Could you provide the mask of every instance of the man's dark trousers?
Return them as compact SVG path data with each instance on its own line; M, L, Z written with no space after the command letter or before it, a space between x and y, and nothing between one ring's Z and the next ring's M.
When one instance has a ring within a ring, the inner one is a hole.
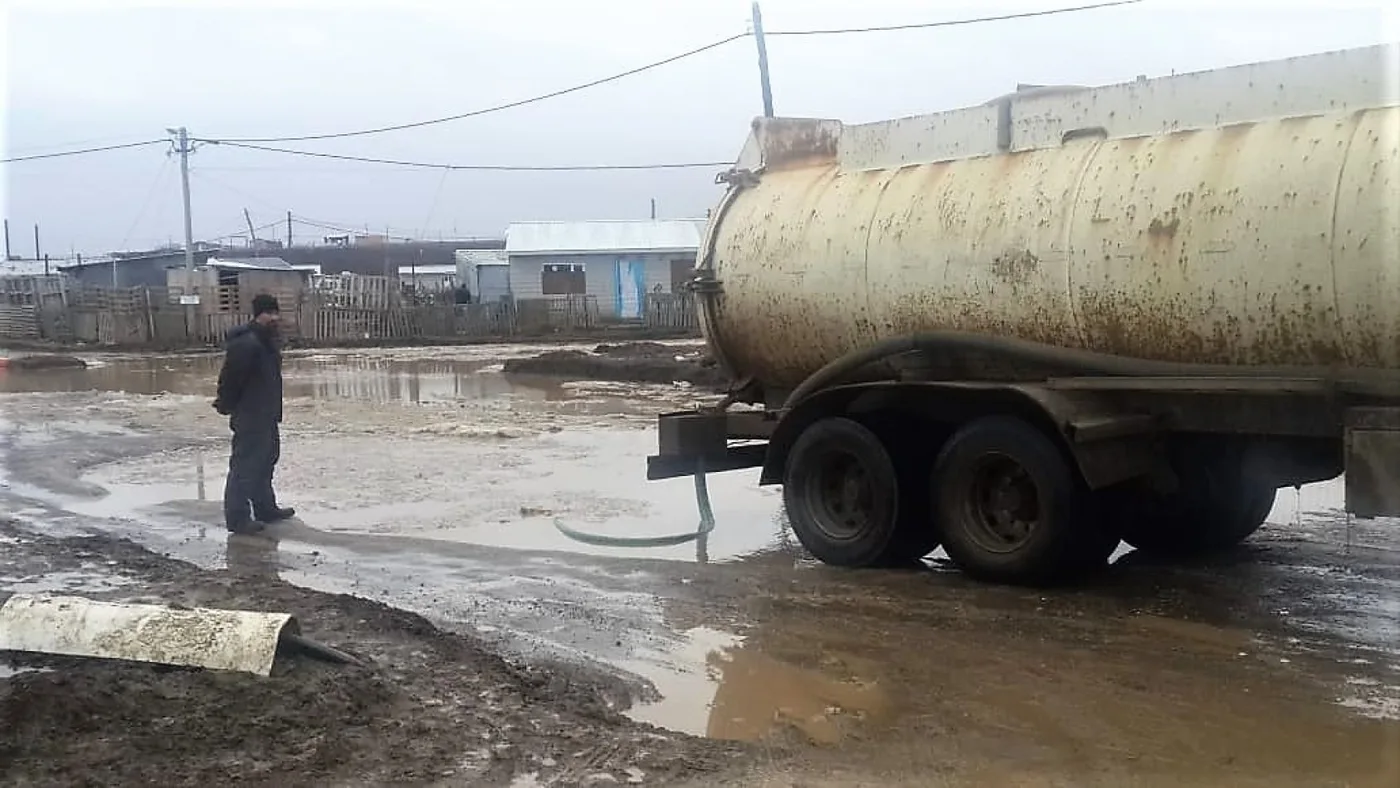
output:
M278 509L273 486L274 469L280 457L280 430L276 420L260 419L251 420L236 416L230 422L232 441L229 470L224 491L224 511L226 522L235 523L271 517Z

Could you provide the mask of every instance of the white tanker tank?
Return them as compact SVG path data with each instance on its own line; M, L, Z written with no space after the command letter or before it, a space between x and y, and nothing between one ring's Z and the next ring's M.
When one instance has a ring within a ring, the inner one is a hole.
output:
M715 212L699 264L702 283L713 280L703 327L716 354L737 379L750 378L767 392L791 390L823 365L877 340L938 330L986 334L1134 358L1196 363L1400 369L1400 113L1396 105L1396 47L1375 47L1090 89L1056 88L1025 91L975 108L854 126L826 120L760 119L730 179L736 185Z
M761 484L782 483L788 522L804 547L827 564L863 566L914 561L941 545L954 563L980 578L1021 583L1063 579L1102 565L1120 541L1167 556L1234 546L1263 524L1278 489L1345 476L1347 511L1362 517L1400 517L1400 46L1364 48L1097 88L1057 87L1021 90L981 107L860 125L827 120L759 119L734 169L720 176L730 186L711 216L692 284L710 351L733 380L725 405L757 402L763 409L712 408L660 416L658 455L649 458L649 479L696 475L705 534L711 525L703 483L705 473L761 466Z

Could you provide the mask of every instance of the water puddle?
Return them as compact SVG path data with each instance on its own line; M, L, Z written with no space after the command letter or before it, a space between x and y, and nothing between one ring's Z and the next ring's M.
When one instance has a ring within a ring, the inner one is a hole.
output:
M776 489L757 487L755 471L718 474L710 478L710 492L718 527L705 538L679 546L641 549L586 545L563 535L556 527L556 518L571 528L616 537L642 537L695 531L699 517L691 479L648 482L643 477L645 455L653 450L654 436L647 430L619 429L568 432L499 443L440 440L391 445L368 441L356 457L344 437L327 440L304 436L285 440L278 485L285 502L296 506L301 520L313 529L337 535L392 536L522 550L702 562L734 560L766 549L778 541L782 525L780 495ZM187 524L219 525L226 460L210 451L190 450L106 466L82 478L107 493L95 499L53 499L54 504L89 517L178 521Z
M853 726L884 722L893 716L894 703L882 684L851 675L840 676L818 667L804 667L779 659L737 636L701 626L686 632L680 645L666 654L644 653L619 665L649 679L663 696L661 700L634 707L627 716L668 729L711 738L741 741L761 741L783 730L794 731L813 743L828 745L847 739Z
M284 389L286 398L319 401L350 401L377 404L428 405L507 398L530 402L564 403L591 413L641 413L637 399L668 398L688 390L685 386L642 385L599 381L566 381L549 377L503 374L502 359L536 354L546 348L525 346L490 346L478 348L442 349L435 352L392 351L344 353L291 354L284 358ZM218 354L178 356L122 356L84 368L0 375L0 393L60 393L93 392L210 397L223 359Z

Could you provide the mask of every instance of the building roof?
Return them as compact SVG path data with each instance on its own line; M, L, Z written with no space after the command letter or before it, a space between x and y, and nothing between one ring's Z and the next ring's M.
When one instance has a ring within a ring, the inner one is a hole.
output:
M706 220L688 219L662 220L604 220L512 223L507 229L505 250L508 256L619 253L674 252L696 252L699 246Z
M29 259L12 259L10 260L0 260L0 276L34 276L49 273L56 274L61 269L56 261L47 264L41 259L37 260Z
M254 270L294 270L287 261L279 257L210 257L205 265L213 268Z
M509 261L507 252L503 249L478 250L474 249L462 249L455 252L455 256L458 263L477 266L488 265L507 265Z
M399 276L430 275L454 275L458 272L456 265L428 264L430 265L399 265L397 268Z

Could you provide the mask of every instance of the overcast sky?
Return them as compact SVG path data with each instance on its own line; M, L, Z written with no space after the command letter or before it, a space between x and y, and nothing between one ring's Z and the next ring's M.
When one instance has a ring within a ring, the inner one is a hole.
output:
M749 0L459 0L455 2L238 2L11 2L7 4L4 152L11 156L154 138L181 124L200 137L275 136L343 131L440 117L546 92L625 70L746 30ZM1098 84L1371 44L1400 38L1395 15L1384 2L1181 2L1149 0L1136 6L954 28L856 35L769 38L776 113L869 121L981 103L1023 82ZM191 157L194 226L197 239L241 231L245 206L257 225L279 220L288 212L324 222L424 238L499 235L512 220L646 217L653 197L662 217L701 216L717 197L713 168L661 172L559 173L453 173L322 160L207 145ZM436 162L496 164L603 164L733 160L761 103L753 41L746 38L670 66L539 104L436 126L349 139L284 144L310 150ZM43 249L55 256L145 247L182 238L178 165L159 146L1 166L14 253L32 255L34 222L41 225ZM923 0L764 0L764 22L769 31L911 23L1084 4L1087 0L1006 3ZM296 225L297 241L317 239L326 231Z

